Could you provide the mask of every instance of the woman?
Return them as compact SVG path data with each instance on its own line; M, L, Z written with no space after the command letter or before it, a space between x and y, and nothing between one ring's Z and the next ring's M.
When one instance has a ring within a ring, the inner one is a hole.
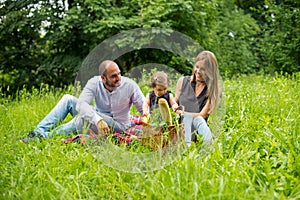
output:
M207 120L210 114L214 112L217 108L220 96L220 92L218 76L219 76L218 65L217 59L213 53L209 51L203 51L198 54L195 62L191 76L181 77L178 81L176 86L175 99L178 104L184 107L185 112L183 118L184 127L185 131L185 139L188 146L190 146L191 142L191 136L192 131L197 130L197 133L202 135L205 142L212 142L212 134L207 124ZM181 111L177 111L178 114Z

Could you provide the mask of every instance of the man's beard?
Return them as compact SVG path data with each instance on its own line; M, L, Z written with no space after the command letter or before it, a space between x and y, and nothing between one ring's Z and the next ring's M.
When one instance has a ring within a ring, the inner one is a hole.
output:
M110 87L115 88L115 87L119 87L121 83L121 80L117 81L114 83L110 82L106 77L106 81L105 84Z

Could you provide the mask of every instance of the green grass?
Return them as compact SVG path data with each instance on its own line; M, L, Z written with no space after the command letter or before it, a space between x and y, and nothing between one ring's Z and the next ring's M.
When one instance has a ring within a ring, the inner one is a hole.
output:
M210 152L203 154L201 145L194 145L171 164L163 167L162 169L149 172L131 173L109 167L91 154L88 148L75 143L66 145L60 142L66 137L60 136L40 142L34 141L26 145L19 142L19 138L24 137L52 108L65 92L72 93L71 89L54 91L48 88L36 90L30 95L28 91L22 89L17 100L12 100L8 97L0 99L1 104L0 115L0 199L167 199L300 199L300 107L299 102L300 74L288 77L280 75L273 76L243 76L224 81L226 102L226 115L223 129L218 134ZM212 116L211 121L216 117Z

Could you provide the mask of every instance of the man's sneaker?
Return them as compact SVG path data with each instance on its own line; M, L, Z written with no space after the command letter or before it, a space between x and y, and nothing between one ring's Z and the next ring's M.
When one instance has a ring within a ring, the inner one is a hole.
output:
M37 134L33 131L30 131L26 137L20 140L21 142L26 144L30 142L30 140L39 139L40 142L43 137L41 135Z

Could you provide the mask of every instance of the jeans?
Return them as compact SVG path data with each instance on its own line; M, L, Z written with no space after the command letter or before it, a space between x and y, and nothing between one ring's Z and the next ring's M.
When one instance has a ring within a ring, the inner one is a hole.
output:
M187 113L185 113L183 119L185 134L185 140L187 145L190 146L191 142L192 135L192 131L197 130L197 134L201 134L203 136L203 140L206 142L212 142L212 134L206 122L203 117L199 116L198 116L194 118L193 117L191 114Z
M61 99L45 118L38 124L34 131L36 133L46 138L48 137L52 137L54 133L59 134L63 134L68 135L75 131L82 131L85 124L90 128L96 133L98 132L96 125L86 122L82 116L77 113L76 106L78 99L71 95L65 94ZM113 118L98 112L98 113L108 125L111 128L115 131L120 131L124 130L123 125L113 120ZM73 116L73 119L68 122L64 124L60 124L66 118L69 113Z
M74 117L75 116L77 115L76 106L78 100L76 97L66 94L61 99L45 118L39 123L34 131L35 132L41 135L46 138L47 137L52 137L52 136L54 132L59 133L63 133L67 135L72 132L75 131L83 126L83 121L78 117ZM74 118L72 120L65 124L58 126L66 117L69 113L73 116Z

